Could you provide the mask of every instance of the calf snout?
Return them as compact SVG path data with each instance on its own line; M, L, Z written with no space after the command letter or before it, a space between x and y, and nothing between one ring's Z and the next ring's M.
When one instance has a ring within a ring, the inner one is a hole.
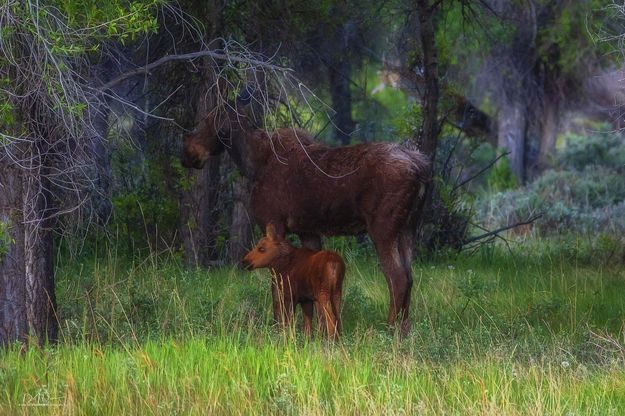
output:
M253 265L247 257L246 255L239 263L239 267L244 270L246 270L248 271L253 269Z

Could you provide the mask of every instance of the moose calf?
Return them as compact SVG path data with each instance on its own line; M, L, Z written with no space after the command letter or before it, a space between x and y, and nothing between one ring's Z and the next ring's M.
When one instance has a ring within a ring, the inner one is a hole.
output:
M275 231L274 225L270 223L266 229L266 234L250 252L244 257L243 262L244 267L249 270L260 268L270 268L274 276L272 280L272 291L274 318L283 324L288 324L292 319L296 305L301 304L304 316L304 331L308 336L312 336L312 327L313 307L316 309L320 328L330 337L338 336L341 330L340 309L342 287L345 271L345 264L339 255L330 251L316 251L306 248L295 248Z

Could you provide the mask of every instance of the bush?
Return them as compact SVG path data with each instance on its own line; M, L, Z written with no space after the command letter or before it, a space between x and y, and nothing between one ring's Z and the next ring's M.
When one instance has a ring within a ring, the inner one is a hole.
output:
M519 185L516 177L512 171L508 158L504 156L499 162L494 165L488 175L487 180L488 187L493 191L500 192L515 188Z
M460 135L452 129L444 129L438 140L434 169L433 187L430 209L425 212L422 224L419 249L424 250L423 255L429 255L433 252L443 249L460 250L466 238L469 224L472 220L471 199L465 187L457 187L465 167L463 161L475 159L477 146L468 145L465 135ZM397 121L395 126L399 135L405 137L419 137L422 120L422 108L418 105L411 105Z
M565 169L582 170L588 166L601 166L623 172L625 168L625 138L622 134L608 131L609 132L598 132L590 136L584 136L575 134L569 135L566 139L566 147L560 151L556 158L556 161L560 167Z
M438 175L434 179L434 187L431 205L429 211L425 212L425 218L421 232L423 246L431 253L442 249L449 248L455 250L461 249L467 236L469 223L471 222L473 214L469 200L469 196L458 190L454 191L454 187L452 183L445 180L442 176Z
M595 233L602 232L615 234L625 232L625 139L620 135L613 133L598 133L590 137L570 136L566 142L566 147L555 156L560 166L557 170L549 170L533 182L521 188L497 193L478 203L478 215L483 223L495 228L522 221L537 214L542 214L541 218L534 224L534 228L544 234L559 232Z
M444 249L460 250L466 239L470 224L473 220L474 214L472 208L473 197L466 187L459 186L465 177L465 161L473 159L476 148L468 143L464 136L445 135L439 138L434 168L433 189L430 209L425 212L421 234L422 249L427 249L427 254Z
M180 163L174 156L148 157L144 154L154 154L158 152L146 145L145 150L132 143L122 134L112 134L110 138L112 149L111 161L113 184L113 208L112 227L121 235L126 237L133 248L144 248L157 242L159 236L166 241L173 241L179 221L178 188L184 185L182 171L175 165Z

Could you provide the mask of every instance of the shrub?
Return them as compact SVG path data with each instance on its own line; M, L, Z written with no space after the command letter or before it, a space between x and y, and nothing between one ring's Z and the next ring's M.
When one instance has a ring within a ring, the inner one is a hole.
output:
M619 133L608 131L593 133L595 134L589 136L585 136L574 134L569 135L566 139L566 147L560 151L556 157L556 161L561 168L567 169L582 170L588 166L601 166L614 169L623 172L625 165L625 137Z
M515 188L519 185L516 177L512 171L508 157L502 157L500 161L494 165L488 175L487 180L488 187L493 191L499 192Z
M423 242L428 251L435 251L447 248L458 250L462 248L467 235L469 223L471 222L473 214L469 201L469 197L462 192L454 189L453 183L447 181L441 176L436 175L434 179L434 188L431 205L430 209L426 212L422 230Z
M620 135L613 133L598 133L589 137L572 136L568 138L566 147L555 156L559 164L558 170L549 170L532 182L521 188L500 192L480 201L477 205L479 219L491 228L495 228L522 221L539 213L543 216L534 224L534 228L544 234L559 232L595 233L602 232L615 234L625 232L625 139Z
M464 188L456 186L464 170L463 161L472 159L477 147L467 145L464 135L460 135L452 129L443 129L438 140L436 156L434 163L434 183L430 209L425 212L422 224L420 249L425 249L424 255L428 255L437 250L448 248L456 250L461 248L466 238L468 227L473 215L469 202L469 196ZM422 108L418 105L411 105L397 121L395 126L399 135L403 137L419 137L422 119Z

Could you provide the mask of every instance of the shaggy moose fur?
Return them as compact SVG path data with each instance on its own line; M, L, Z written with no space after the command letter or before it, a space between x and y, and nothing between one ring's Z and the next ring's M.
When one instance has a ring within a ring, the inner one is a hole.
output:
M338 336L341 331L340 308L343 281L345 273L345 264L339 255L330 251L317 251L306 248L295 248L282 237L276 234L273 224L268 224L265 236L243 259L243 265L249 270L260 268L271 268L273 273L272 286L273 310L276 321L287 324L291 321L294 314L295 307L300 303L304 316L304 331L308 336L312 336L312 327L313 305L316 310L320 327L328 337Z
M421 215L425 191L430 175L429 159L420 152L395 143L371 143L335 148L316 143L307 132L295 129L280 129L271 134L253 127L246 117L232 110L211 112L195 131L185 138L182 162L185 167L202 168L209 156L218 154L225 149L252 185L251 206L253 218L263 228L270 223L275 224L277 234L283 236L289 232L297 234L305 246L315 249L321 248L321 235L353 235L366 231L372 239L390 290L389 324L394 326L399 317L403 334L409 330L408 312L412 282L411 268L412 250L417 222Z

